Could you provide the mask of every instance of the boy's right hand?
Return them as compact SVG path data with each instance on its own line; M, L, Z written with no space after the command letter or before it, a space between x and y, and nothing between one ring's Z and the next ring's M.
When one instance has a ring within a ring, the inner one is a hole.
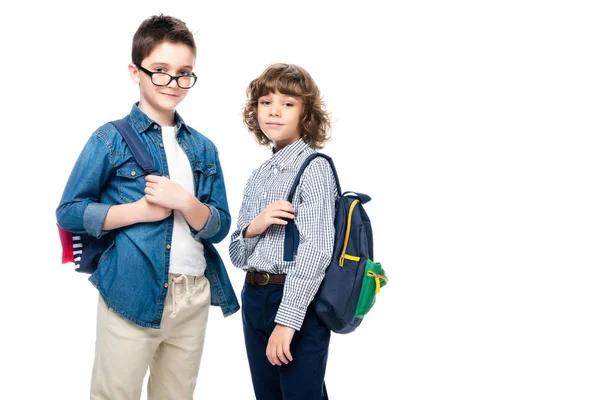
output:
M151 203L147 201L146 196L144 196L136 202L138 209L140 218L140 222L152 222L161 221L170 216L172 212L172 209L167 208Z
M290 202L283 200L278 200L267 206L247 227L244 237L247 238L251 238L261 234L270 226L274 224L283 225L288 225L284 218L289 219L293 219L295 210Z

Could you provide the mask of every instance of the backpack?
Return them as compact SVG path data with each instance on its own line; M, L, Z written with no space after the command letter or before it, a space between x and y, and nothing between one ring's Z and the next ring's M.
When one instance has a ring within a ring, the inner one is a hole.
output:
M373 261L373 240L371 222L362 205L372 200L368 195L355 192L342 192L336 170L331 158L321 153L314 153L307 158L300 168L290 190L287 201L291 202L303 172L310 162L317 157L323 157L329 162L335 178L338 192L336 201L335 232L333 255L322 282L314 300L317 317L334 333L350 333L360 325L364 317L374 304L376 295L388 280L380 264ZM293 261L299 242L299 233L294 221L289 219L285 228L284 251L284 261Z
M96 270L100 257L108 246L112 241L117 231L112 231L99 238L96 238L90 235L71 232L58 227L62 250L62 264L73 262L75 265L75 271L90 274ZM127 121L122 119L110 122L122 136L131 150L137 163L148 173L158 175L158 171L154 167L153 161L150 155L138 136L132 129Z

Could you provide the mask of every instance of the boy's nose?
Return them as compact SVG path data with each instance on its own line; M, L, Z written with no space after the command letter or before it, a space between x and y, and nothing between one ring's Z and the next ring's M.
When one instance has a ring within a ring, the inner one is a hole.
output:
M270 108L270 112L269 115L272 116L280 116L280 111L278 107L274 106Z
M172 79L167 86L173 88L178 86L176 80L177 79Z

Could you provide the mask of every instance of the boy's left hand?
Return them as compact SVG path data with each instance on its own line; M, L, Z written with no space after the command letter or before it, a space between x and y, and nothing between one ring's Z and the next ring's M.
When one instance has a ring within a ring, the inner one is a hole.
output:
M277 324L274 329L269 339L266 351L266 356L271 364L281 366L282 363L287 364L293 360L290 350L290 345L295 332L296 331L292 328Z
M145 190L146 198L149 203L156 204L166 208L181 210L183 209L189 200L191 193L175 182L166 177L153 175L148 175L145 177L146 181L146 186Z

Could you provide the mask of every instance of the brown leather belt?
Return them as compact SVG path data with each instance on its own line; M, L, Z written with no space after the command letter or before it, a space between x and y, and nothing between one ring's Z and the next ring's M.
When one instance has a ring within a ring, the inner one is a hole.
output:
M286 278L286 274L271 274L264 272L247 272L245 280L247 284L252 285L258 285L263 286L269 284L284 284Z

